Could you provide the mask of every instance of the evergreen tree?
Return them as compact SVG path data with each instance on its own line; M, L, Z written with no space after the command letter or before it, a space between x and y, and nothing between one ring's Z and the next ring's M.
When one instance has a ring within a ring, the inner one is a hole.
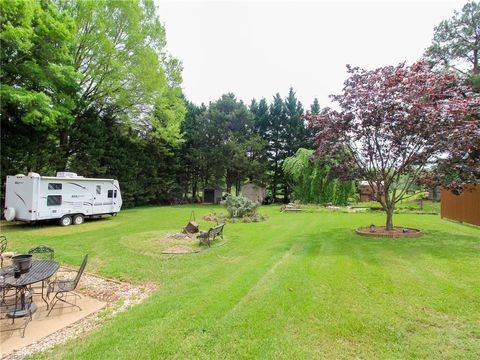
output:
M279 93L277 93L274 98L272 104L270 105L268 126L266 132L267 150L269 154L270 170L270 174L271 178L270 183L273 198L276 199L279 192L283 177L282 164L283 160L285 157L285 145L284 141L286 137L284 133L286 129L285 123L286 123L284 103Z
M316 98L315 98L310 108L310 112L312 115L316 115L320 114L320 110L321 110L318 99Z
M299 148L307 146L307 129L302 117L304 113L302 104L298 100L295 93L291 87L289 93L284 103L285 115L285 128L282 133L284 137L283 142L285 151L283 155L281 164L283 165L283 161L288 157L293 156ZM283 193L285 202L289 200L290 188L287 181L283 181Z
M305 146L306 138L306 126L303 120L304 111L301 102L296 98L296 94L291 87L289 93L285 101L285 116L286 120L285 124L286 128L284 132L285 137L284 141L286 150L286 156L293 156L298 149Z
M468 74L472 73L476 75L480 74L480 3L475 1L469 1L463 7L461 12L455 11L453 18L443 20L434 30L434 36L432 44L427 50L425 54L434 64L446 67L450 67L464 74Z

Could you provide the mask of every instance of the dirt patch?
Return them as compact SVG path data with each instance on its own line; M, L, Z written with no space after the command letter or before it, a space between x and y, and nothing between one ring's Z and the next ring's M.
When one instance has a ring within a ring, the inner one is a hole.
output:
M168 245L175 241L176 240L182 240L189 241L195 238L196 237L192 234L179 233L175 233L173 234L166 234L161 238L155 241L155 244L161 246Z
M177 233L173 234L167 234L166 237L167 239L180 240L191 240L195 238L197 236L194 234L180 233Z
M176 245L166 249L161 253L166 254L186 254L190 253L195 252L191 247L183 245Z
M140 303L146 299L159 286L155 284L150 284L139 286L105 278L91 274L84 273L79 284L78 294L89 296L107 303L106 307L102 310L87 316L68 326L67 327L41 338L40 340L2 357L2 359L15 360L24 358L38 352L47 350L55 346L66 342L71 339L85 335L92 330L99 327L119 313L127 310L132 306ZM64 278L68 278L69 268L62 268L58 276ZM28 325L26 331L26 337L28 337Z
M156 257L160 256L169 249L176 246L184 246L192 249L187 252L195 252L202 249L198 239L196 238L197 234L188 234L180 231L171 230L167 232L163 231L151 231L138 234L134 237L130 236L122 237L122 245L126 247L131 253L140 254L151 257Z
M377 237L418 237L423 235L422 231L418 229L401 227L395 227L391 230L386 230L386 226L375 226L374 228L369 227L359 228L354 231L358 234L362 236Z

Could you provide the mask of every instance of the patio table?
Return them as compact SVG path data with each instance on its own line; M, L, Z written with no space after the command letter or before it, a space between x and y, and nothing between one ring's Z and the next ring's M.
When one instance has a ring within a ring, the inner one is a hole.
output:
M7 284L15 288L20 295L20 308L17 303L15 307L7 313L11 317L20 317L28 315L30 311L32 314L37 310L38 306L32 301L31 305L29 309L25 307L25 293L28 287L32 284L46 280L56 273L59 267L59 263L51 260L32 260L31 266L28 272L21 274L19 278L14 278L14 270L13 266L10 266L0 269L0 275L4 277L5 284ZM42 293L41 295L43 300L47 305L47 310L49 305L47 300L44 296L43 287L42 283Z

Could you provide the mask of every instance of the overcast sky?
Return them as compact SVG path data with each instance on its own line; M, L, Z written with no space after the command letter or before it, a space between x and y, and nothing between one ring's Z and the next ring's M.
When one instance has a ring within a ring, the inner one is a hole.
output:
M265 97L269 102L277 91L285 97L291 85L306 108L317 96L321 106L330 105L329 94L340 92L346 76L346 64L363 67L368 69L406 61L410 63L420 58L432 39L434 26L442 20L452 16L455 9L460 10L465 1L424 2L412 1L397 2L387 1L380 2L270 1L233 1L229 2L195 1L174 1L156 0L160 17L166 28L168 51L184 63L183 88L188 99L198 104L215 100L225 93L232 92L247 103L253 98Z

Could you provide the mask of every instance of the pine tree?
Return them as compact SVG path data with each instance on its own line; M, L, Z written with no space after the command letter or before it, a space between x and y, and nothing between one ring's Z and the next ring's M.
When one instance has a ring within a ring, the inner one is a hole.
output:
M317 98L315 98L310 108L310 113L313 115L318 115L320 112L320 107L319 102Z

